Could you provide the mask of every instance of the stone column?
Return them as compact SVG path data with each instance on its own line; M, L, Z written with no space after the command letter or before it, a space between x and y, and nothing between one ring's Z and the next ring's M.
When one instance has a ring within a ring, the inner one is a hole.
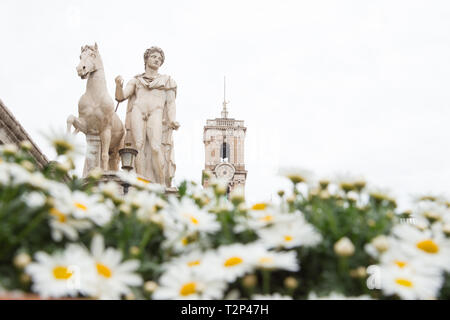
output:
M83 172L83 178L87 176L91 170L97 167L100 167L101 153L101 144L99 135L93 135L87 134L86 136L86 140L87 144L85 162Z

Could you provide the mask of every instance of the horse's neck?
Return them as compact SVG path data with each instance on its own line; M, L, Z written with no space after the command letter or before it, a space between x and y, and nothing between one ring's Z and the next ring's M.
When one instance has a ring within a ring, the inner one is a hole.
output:
M90 93L93 97L100 96L97 94L103 93L107 90L105 76L103 65L101 62L97 65L97 70L91 73L90 74L87 83L86 89L86 93Z

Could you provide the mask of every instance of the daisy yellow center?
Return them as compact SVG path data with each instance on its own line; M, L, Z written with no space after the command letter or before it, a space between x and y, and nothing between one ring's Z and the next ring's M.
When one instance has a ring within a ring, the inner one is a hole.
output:
M142 182L146 184L150 183L150 181L139 177L138 176L137 180Z
M74 147L68 142L64 140L57 139L53 141L54 146L57 147L62 148L66 150L73 150Z
M243 261L243 259L239 257L232 257L228 259L227 259L224 264L225 267L232 267L241 264Z
M60 211L55 208L51 208L50 210L50 214L54 216L58 219L58 221L62 223L66 222L67 219L65 215Z
M252 210L265 210L267 206L267 204L265 203L258 203L252 206Z
M200 264L200 260L194 260L196 261L191 261L186 264L190 267L201 265Z
M414 287L413 286L413 283L410 281L406 279L400 278L398 278L394 281L399 285L404 286L410 288Z
M64 266L56 266L53 270L53 275L56 279L61 280L66 280L70 278L72 276L72 272L68 270L68 268Z
M98 274L99 274L106 278L110 278L112 274L111 270L106 265L99 263L97 263L96 266Z
M285 242L289 242L293 240L293 237L289 235L285 235L287 236L284 236L284 240Z
M75 205L76 208L77 206L77 208L82 210L85 211L87 210L87 207L81 203L77 202L73 205Z
M406 266L407 264L406 262L402 261L400 261L396 260L395 263L399 268L402 268Z
M180 290L180 295L183 296L187 296L196 293L196 287L197 287L195 282L190 282L183 285Z
M273 258L271 257L263 257L259 259L259 262L263 264L270 263L274 262L273 261Z
M261 221L268 222L272 221L273 219L274 218L270 215L267 215L263 217L262 216Z
M181 241L184 246L186 246L188 244L188 240L185 236Z
M418 248L426 252L431 254L435 254L439 252L439 247L433 240L429 239L427 240L422 241L418 243L417 244L417 248Z
M198 219L197 219L191 215L190 218L191 222L196 225L199 223Z

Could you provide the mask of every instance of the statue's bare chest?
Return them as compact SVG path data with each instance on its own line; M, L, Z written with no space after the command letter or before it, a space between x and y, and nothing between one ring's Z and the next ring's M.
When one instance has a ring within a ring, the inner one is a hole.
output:
M141 86L136 88L136 98L134 104L140 108L143 108L149 111L158 108L163 108L166 100L166 94L165 90L155 89L149 89Z

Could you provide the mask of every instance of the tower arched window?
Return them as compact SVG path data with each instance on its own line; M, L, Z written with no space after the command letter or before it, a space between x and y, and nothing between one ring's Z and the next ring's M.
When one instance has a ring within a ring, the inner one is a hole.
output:
M220 156L223 161L228 160L230 157L230 145L225 142L223 142L220 151Z

